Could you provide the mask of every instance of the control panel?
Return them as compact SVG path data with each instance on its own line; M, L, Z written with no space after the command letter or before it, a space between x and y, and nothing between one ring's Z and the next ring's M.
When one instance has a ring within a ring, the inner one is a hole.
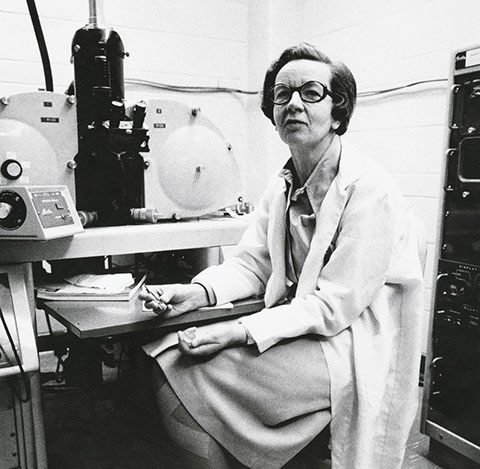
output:
M435 311L434 313L435 323L443 324L445 327L450 326L456 330L461 329L480 334L480 267L478 266L441 260L440 263L440 273L437 279L437 298Z
M37 239L44 240L68 236L83 231L83 227L80 220L69 192L65 186L26 186L4 187L0 186L0 239Z
M451 97L444 157L444 178L441 196L440 221L437 234L438 247L437 274L433 292L433 309L431 317L429 342L425 374L424 406L422 416L422 430L434 440L436 445L443 445L480 464L480 435L478 421L480 414L480 304L480 47L455 52L452 57Z

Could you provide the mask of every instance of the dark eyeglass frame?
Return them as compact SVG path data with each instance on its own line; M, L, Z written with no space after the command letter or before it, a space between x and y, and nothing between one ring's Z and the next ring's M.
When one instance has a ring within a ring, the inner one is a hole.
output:
M268 96L271 102L275 105L283 105L289 103L295 91L298 91L302 101L308 103L315 103L323 101L328 95L333 99L335 96L331 90L329 90L327 86L320 82L315 80L311 80L298 87L293 87L289 85L282 83L278 83L274 85L270 88L268 92ZM313 84L311 83L315 83L319 85L323 88L323 94L317 99L312 100L310 99L305 99L302 93L302 89L307 85ZM277 87L283 87L289 90L289 95L287 100L277 101L274 100L274 92Z

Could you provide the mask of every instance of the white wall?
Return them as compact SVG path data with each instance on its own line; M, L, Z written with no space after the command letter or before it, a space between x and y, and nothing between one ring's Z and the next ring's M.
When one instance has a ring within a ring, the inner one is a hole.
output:
M375 0L105 0L105 19L120 35L130 56L125 61L125 77L156 81L177 85L225 86L253 90L261 89L265 69L284 48L302 40L308 40L329 54L346 62L356 76L360 92L405 84L413 81L448 77L451 51L479 41L480 2L473 0L404 0L400 3ZM391 171L427 228L428 240L426 320L429 313L438 213L439 176L441 172L448 96L446 83L416 87L375 98L361 98L346 136ZM256 201L263 190L266 179L288 156L288 150L280 141L273 127L260 112L258 96L220 94L216 95L195 95L175 94L174 98L202 108L232 143L241 168L247 200ZM25 1L13 1L0 4L0 69L0 95L36 90L45 85L39 55ZM63 92L73 77L73 67L70 63L70 46L74 32L88 22L88 0L36 0L52 63L56 92ZM153 89L126 84L126 98L149 97ZM166 97L166 92L156 91L160 97Z
M355 74L360 92L392 87L416 81L448 77L450 72L451 52L464 46L479 43L480 2L473 0L405 0L401 2L339 0L333 1L305 0L305 39L347 64ZM444 83L414 87L378 98L360 98L347 137L368 154L386 167L393 175L425 224L428 241L425 326L431 309L431 289L435 267L437 222L439 211L440 175L443 170L442 163L448 102L448 85Z
M267 24L260 43L256 35L249 34L250 48L259 51L257 61L249 60L250 73L262 78L266 67L286 47L305 40L314 44L332 57L344 61L352 70L357 80L359 92L385 89L423 80L449 78L452 51L467 45L480 44L478 29L480 18L480 2L473 0L405 0L401 2L386 2L382 0L267 0L260 2L252 0L248 2L250 14L258 18L259 11ZM428 253L426 267L424 351L426 350L427 328L431 307L433 277L436 273L435 259L439 209L440 177L442 173L448 103L448 90L447 81L413 87L376 97L360 98L346 137L392 173L424 224L427 232ZM254 122L257 134L262 132L263 138L249 142L252 152L261 156L266 152L269 161L261 168L270 175L288 155L288 151L268 123L257 117Z

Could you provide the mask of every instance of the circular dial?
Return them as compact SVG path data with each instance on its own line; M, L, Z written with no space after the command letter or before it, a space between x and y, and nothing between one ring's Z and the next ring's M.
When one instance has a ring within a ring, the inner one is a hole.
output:
M6 178L11 180L15 180L19 178L22 174L23 170L22 165L17 160L11 159L6 159L2 164L0 168L1 174Z
M14 230L19 228L24 222L26 218L27 208L25 202L19 194L13 191L7 190L0 192L0 228L8 230Z

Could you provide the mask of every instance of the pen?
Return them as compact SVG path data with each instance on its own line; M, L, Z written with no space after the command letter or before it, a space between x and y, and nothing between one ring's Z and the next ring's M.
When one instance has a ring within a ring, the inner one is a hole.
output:
M143 285L147 293L148 293L153 296L156 301L161 302L163 301L157 296L163 294L163 291L161 290L159 290L158 294L154 293L153 291L148 288L146 284Z

